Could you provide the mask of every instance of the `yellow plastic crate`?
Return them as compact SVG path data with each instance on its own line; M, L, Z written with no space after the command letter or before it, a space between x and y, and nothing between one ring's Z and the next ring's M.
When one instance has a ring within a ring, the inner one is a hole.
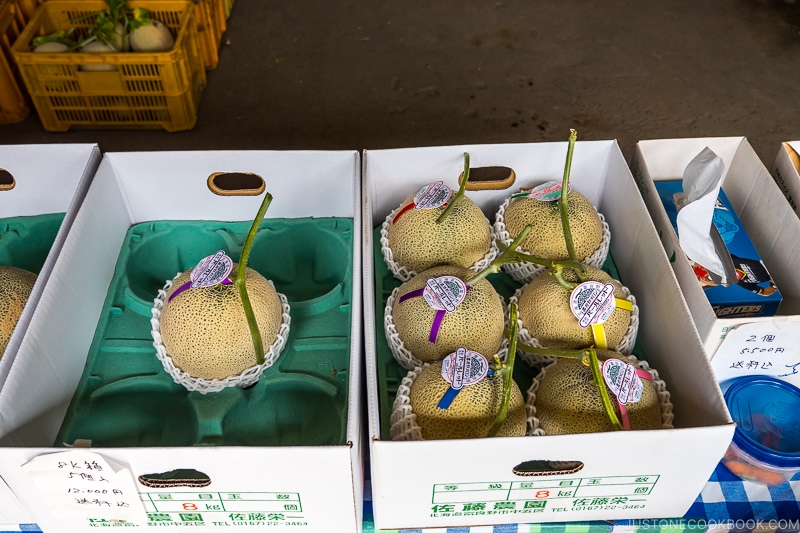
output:
M166 0L128 1L130 8L143 7L150 10L152 17L168 26L176 39L172 51L154 53L132 52L95 54L76 53L34 53L30 47L33 37L75 27L77 36L85 34L94 22L93 14L106 8L104 0L49 0L41 4L11 49L26 87L45 129L49 131L66 131L73 127L95 129L164 129L168 131L188 130L195 126L200 99L206 82L203 58L200 50L192 2L184 0ZM82 70L82 65L103 66L113 70L97 71Z
M23 16L26 20L30 20L38 7L45 0L16 0L17 5Z
M233 3L233 0L192 0L195 5L195 19L200 47L206 69L215 69L218 65L220 48L223 34L226 29L227 13L226 15L227 2ZM16 0L26 4L26 10L34 9L46 0ZM147 7L148 0L142 0L142 7Z
M23 30L27 19L17 4L15 0L0 0L0 124L7 124L21 122L30 114L30 109L22 80L10 49Z
M197 25L198 36L206 69L213 69L217 67L219 59L219 49L221 45L222 36L227 26L223 0L194 0L195 4L195 14Z

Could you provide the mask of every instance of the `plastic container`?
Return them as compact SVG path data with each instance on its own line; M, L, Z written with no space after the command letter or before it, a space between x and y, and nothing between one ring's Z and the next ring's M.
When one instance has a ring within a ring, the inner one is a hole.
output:
M190 391L175 382L162 367L150 336L152 304L165 280L195 265L198 260L221 249L237 262L251 222L163 221L138 223L127 230L83 373L56 440L56 447L83 439L90 440L93 446L112 447L217 445L224 446L332 446L345 444L348 407L351 302L354 225L352 219L329 218L265 219L253 243L247 266L264 275L290 302L291 326L286 344L275 364L265 369L257 383L247 388L230 387L209 395Z
M737 425L732 442L722 461L727 468L743 479L767 485L776 485L789 481L800 469L800 389L787 382L767 376L749 376L730 383L725 392L725 399L732 418Z
M164 129L168 131L188 130L195 126L201 95L206 83L204 63L199 44L192 2L177 0L129 1L129 8L143 7L150 10L152 17L169 27L175 38L174 48L168 52L148 53L127 52L98 54L66 53L43 54L32 52L31 42L34 37L74 27L78 36L92 26L95 18L90 15L108 7L103 0L49 0L39 7L11 50L44 129L50 131L66 131L73 127L95 129ZM112 70L90 71L82 69L82 65L105 66Z
M30 114L30 110L24 85L12 53L10 49L23 30L28 19L22 7L18 5L16 0L0 0L0 124L8 124L20 122Z

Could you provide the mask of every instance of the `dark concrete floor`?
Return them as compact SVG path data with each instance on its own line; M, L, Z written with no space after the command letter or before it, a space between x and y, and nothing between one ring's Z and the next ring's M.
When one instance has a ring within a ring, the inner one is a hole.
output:
M98 142L104 151L207 149L364 149L469 143L564 141L574 126L582 139L617 139L627 157L638 139L745 135L766 164L771 164L781 141L800 139L800 4L793 0L671 0L666 2L493 0L489 2L345 0L337 2L318 0L236 0L220 50L219 67L210 71L195 127L187 132L86 130L45 133L35 113L19 124L0 126L1 143Z

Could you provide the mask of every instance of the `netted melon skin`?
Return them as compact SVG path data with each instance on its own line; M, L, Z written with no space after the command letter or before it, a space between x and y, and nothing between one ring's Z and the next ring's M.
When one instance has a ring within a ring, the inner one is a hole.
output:
M491 228L488 220L477 204L467 197L461 197L443 222L437 224L437 220L447 207L427 209L409 209L388 226L388 243L394 262L410 271L421 272L434 266L451 264L467 268L484 258L492 246ZM398 212L415 200L411 195L399 207Z
M405 348L422 362L432 362L448 355L463 347L491 358L498 350L503 340L504 312L502 299L486 279L481 280L468 290L465 299L453 312L447 312L441 324L435 343L431 343L429 338L436 311L429 306L423 297L413 297L400 302L401 296L424 287L428 279L446 275L455 276L466 281L475 274L465 268L446 265L432 268L413 277L401 286L391 312L393 322Z
M601 397L594 380L590 367L575 359L559 358L545 369L543 378L539 379L535 394L534 405L540 428L548 435L587 433L612 431L613 428L603 407ZM661 401L655 388L649 380L642 379L643 389L641 401L626 405L631 429L658 429L662 427L662 416ZM598 350L598 360L603 361L612 357L628 362L636 360L611 351ZM621 414L613 393L605 386L617 416L621 421Z
M519 315L523 328L544 347L562 349L580 349L595 345L595 341L591 327L582 328L569 306L570 290L558 284L557 280L544 270L525 286L519 298ZM615 308L609 317L603 324L607 346L614 347L619 345L627 333L631 322L631 311L619 308ZM613 285L615 298L626 299L626 295L620 283L601 269L586 265L589 279ZM577 282L578 278L572 269L565 269L563 277L568 281Z
M505 211L504 223L512 239L519 235L528 224L532 224L532 229L521 245L522 249L533 256L549 259L569 259L561 217L559 203L555 201L547 202L525 197L512 199ZM592 255L601 245L603 238L603 229L596 208L586 197L575 189L571 189L568 194L568 218L577 258L586 258Z
M480 438L488 436L488 432L495 420L502 401L503 379L498 375L488 376L478 383L463 387L447 409L441 409L437 407L438 402L451 385L441 377L442 362L436 362L423 369L415 379L410 389L409 398L416 421L420 427L424 440ZM512 383L512 390L506 419L500 427L496 436L524 436L527 424L524 399L516 383Z
M11 266L0 266L0 357L2 357L30 295L38 275L26 270Z
M184 290L169 302L169 296L190 279L190 270L178 276L168 291L160 319L160 335L167 353L176 367L191 376L208 380L225 378L239 374L257 363L252 339L237 288L233 284ZM277 337L282 321L282 310L279 296L269 281L254 270L247 268L245 278L247 290L266 353ZM238 265L234 264L231 276L235 275Z

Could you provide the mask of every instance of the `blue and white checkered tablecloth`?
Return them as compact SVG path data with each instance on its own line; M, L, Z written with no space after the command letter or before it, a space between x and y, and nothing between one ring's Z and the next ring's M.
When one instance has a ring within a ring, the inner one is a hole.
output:
M732 473L720 463L686 516L696 516L705 518L711 523L735 522L740 526L742 522L759 523L763 526L781 527L785 530L799 531L800 525L800 474L796 475L789 482L774 486L770 486L744 481Z
M492 526L419 530L402 530L402 533L605 533L632 532L672 532L689 531L696 532L729 531L739 533L758 531L777 531L781 533L800 533L800 473L789 482L771 487L741 480L720 463L710 479L685 516L672 519L630 520L533 524L511 524ZM364 533L375 532L372 522L371 501L365 502ZM398 530L379 530L383 533L389 533Z

